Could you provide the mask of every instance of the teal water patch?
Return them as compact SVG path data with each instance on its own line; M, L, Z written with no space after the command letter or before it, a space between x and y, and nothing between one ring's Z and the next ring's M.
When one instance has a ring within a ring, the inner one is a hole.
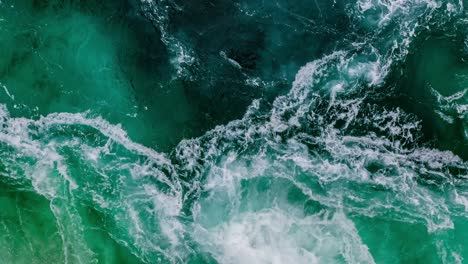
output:
M7 263L404 263L464 263L468 257L466 232L468 227L468 166L466 158L466 53L466 11L459 1L252 1L36 1L1 1L0 8L0 203L4 209L0 214L0 257Z
M62 246L62 241L55 225L51 224L55 222L55 218L49 209L49 202L33 191L20 186L11 186L7 183L2 182L1 185L2 194L0 200L2 207L1 219L2 231L1 247L2 249L2 260L6 263L27 263L33 260L33 263L59 262L63 262L64 260L61 250Z

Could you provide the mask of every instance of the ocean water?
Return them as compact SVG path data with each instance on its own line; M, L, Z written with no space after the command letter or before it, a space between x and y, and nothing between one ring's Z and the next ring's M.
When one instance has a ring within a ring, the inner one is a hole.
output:
M211 0L104 0L100 1L54 0L0 0L0 263L420 263L466 263L468 259L468 17L465 0Z

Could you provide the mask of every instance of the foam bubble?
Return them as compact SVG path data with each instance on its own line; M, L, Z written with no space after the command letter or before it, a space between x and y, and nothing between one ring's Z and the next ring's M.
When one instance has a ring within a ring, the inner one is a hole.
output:
M199 226L195 227L195 236L201 238L199 242L211 252L220 263L283 263L287 262L298 263L339 263L338 259L343 258L349 263L375 263L367 249L362 243L353 224L342 214L336 214L332 216L324 215L317 215L301 218L297 218L288 212L284 212L277 209L271 209L258 212L241 214L228 222L211 229L205 229Z

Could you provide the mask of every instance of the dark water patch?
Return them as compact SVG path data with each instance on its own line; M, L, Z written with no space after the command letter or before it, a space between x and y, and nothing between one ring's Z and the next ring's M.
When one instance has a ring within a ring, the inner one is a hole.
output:
M240 118L254 98L266 98L270 101L289 88L299 68L308 62L319 57L324 53L333 51L335 41L350 33L351 25L344 1L339 1L327 3L320 1L311 4L300 1L289 2L285 1L262 2L226 1L163 1L145 11L148 18L155 26L163 24L164 33L175 38L177 42L168 43L170 49L180 44L189 51L196 63L186 69L191 74L175 77L181 79L185 91L198 111L195 115L204 125L206 130L217 124ZM161 18L162 10L168 10L168 18Z
M468 65L463 58L464 39L460 35L450 36L439 35L427 38L412 53L406 61L403 74L396 84L398 88L396 92L388 102L393 102L406 111L417 115L422 121L423 141L429 142L438 148L452 151L465 159L468 159L467 116L466 110L461 110L468 104L468 96L466 92L468 81Z

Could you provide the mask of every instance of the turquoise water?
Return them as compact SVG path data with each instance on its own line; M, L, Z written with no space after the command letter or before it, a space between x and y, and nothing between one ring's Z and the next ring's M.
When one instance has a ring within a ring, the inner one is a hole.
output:
M466 263L468 256L468 22L465 0L358 0L190 1L174 0L82 1L0 0L0 263Z

